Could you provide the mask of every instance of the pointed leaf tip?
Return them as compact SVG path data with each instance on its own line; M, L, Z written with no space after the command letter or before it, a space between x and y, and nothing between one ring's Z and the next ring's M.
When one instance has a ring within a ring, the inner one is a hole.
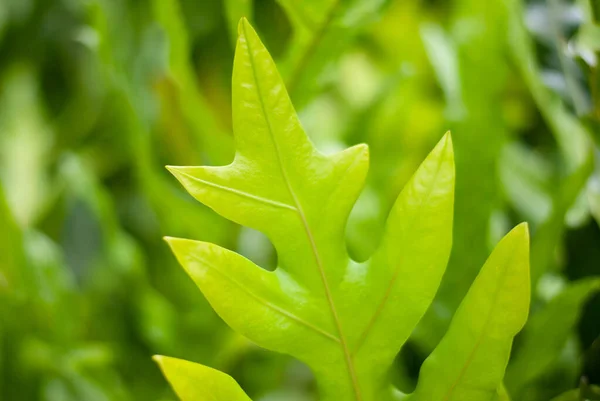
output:
M524 234L529 235L529 226L528 222L522 222L515 227L516 228L518 228L524 232Z
M453 143L451 135L449 130L438 142L428 156L424 162L425 164L428 160L437 159L439 163L447 163L451 166L452 170L452 175L456 174L455 173L454 168L454 154Z
M527 247L529 243L530 232L529 234L529 227L528 222L522 222L513 228L507 235L513 237L521 239L519 240L524 242Z
M255 44L260 48L266 49L263 43L255 29L249 21L244 17L240 19L238 27L238 40L247 41Z
M169 363L175 361L175 359L173 358L157 354L152 356L152 360L156 363L161 371L166 375L166 371L168 368Z
M453 145L452 136L450 131L447 131L443 136L439 142L438 145L444 148L444 150L449 151L453 154Z
M353 154L356 157L364 157L368 160L370 156L370 150L368 145L364 143L359 143L349 148L342 150L341 154L342 153L345 152Z
M166 236L162 238L172 247L176 245L185 243L192 244L207 244L206 242L193 240L182 238L167 236Z
M157 355L152 358L159 363L159 365L163 373L176 393L182 401L251 401L238 384L232 377L224 373L203 365L175 358Z
M172 174L177 177L177 175L179 172L178 170L182 167L178 166L166 165L165 168L168 171Z
M189 193L188 185L188 181L192 178L189 172L190 166L171 166L169 165L165 167Z
M173 237L167 236L163 236L163 240L168 244L170 244L172 240L176 239Z
M174 237L165 236L164 238L163 236L164 241L168 244L170 248L177 258L179 259L180 256L177 251L181 249L185 243L186 244L191 245L192 243L199 244L202 242L198 241L194 241L186 239Z
M447 156L453 164L454 162L454 156L453 143L450 131L447 131L439 140L433 148L424 162L433 157L440 160L444 160Z
M239 22L238 25L238 35L240 36L244 36L245 34L245 28L248 26L252 27L251 26L247 18L246 17L242 17Z
M364 143L360 143L356 145L355 146L359 153L365 153L369 154L370 150L368 144Z

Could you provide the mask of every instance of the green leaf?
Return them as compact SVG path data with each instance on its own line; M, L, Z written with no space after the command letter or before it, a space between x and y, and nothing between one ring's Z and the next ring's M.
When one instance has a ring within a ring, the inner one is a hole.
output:
M400 348L430 303L441 280L450 250L454 180L453 152L450 138L447 134L429 156L403 191L389 217L388 227L381 246L370 261L358 265L347 256L344 232L346 220L363 184L367 170L368 154L366 146L360 145L330 156L321 155L309 141L298 120L272 59L249 24L243 20L234 64L233 91L233 117L237 154L232 165L220 167L168 167L193 196L227 218L265 233L278 251L279 269L268 273L241 256L212 244L182 239L167 239L179 260L223 319L232 327L263 347L295 356L308 364L316 373L323 400L346 399L366 400L387 399L392 395L386 373Z
M430 60L436 76L441 88L442 88L447 106L451 115L460 115L464 113L463 97L461 93L458 54L455 43L445 33L442 27L436 24L430 23L424 23L421 28L420 31L424 46Z
M500 162L500 176L507 196L510 200L514 208L532 224L538 224L547 220L552 211L552 195L555 189L551 168L551 162L542 158L539 154L516 141L506 144L503 150Z
M171 385L182 401L251 401L239 386L234 379L222 372L206 367L202 365L179 359L162 356L155 356L154 358L169 381Z
M552 196L552 205L551 212L541 224L537 230L537 234L532 244L531 256L532 264L532 282L534 287L544 273L552 269L556 270L557 264L555 254L555 250L560 246L565 229L565 221L566 215L570 208L575 202L580 193L584 190L589 177L593 169L593 159L591 155L574 171L562 179L561 183L554 189Z
M430 400L478 400L493 399L498 392L510 354L513 338L521 329L525 323L528 315L530 294L529 273L529 237L527 225L523 223L515 228L501 240L486 262L456 313L448 331L438 346L423 364L416 390L410 398L411 401Z
M50 155L55 135L46 119L44 105L41 99L41 91L36 70L33 63L11 65L5 69L0 78L0 84L4 88L0 94L0 125L1 129L0 140L0 178L5 189L6 200L18 225L24 229L34 226L52 197L54 188L50 184L47 168L50 162Z
M571 284L532 317L523 331L519 349L507 372L506 382L508 387L513 395L518 395L526 385L542 375L560 355L564 347L572 333L579 319L581 308L585 301L596 291L600 290L600 278L586 278Z
M105 2L98 2L89 11L94 29L99 33L101 45L98 50L98 62L102 68L100 79L104 78L110 86L113 93L111 102L116 112L123 131L128 133L130 157L144 195L148 198L162 225L173 231L191 233L220 243L227 234L227 226L223 224L223 219L205 208L198 208L187 197L183 197L172 186L170 181L158 170L153 147L153 138L147 130L147 125L140 116L140 111L135 108L137 96L131 85L125 85L132 80L125 74L126 67L114 53L119 44L110 34L110 26L119 22L109 18L113 15ZM188 40L179 19L177 4L172 2L154 4L155 12L160 12L164 28L173 44L171 46L171 65L174 70L180 71L175 66L185 71L187 63L185 55ZM195 89L185 86L189 92ZM189 149L194 155L197 150ZM188 76L184 72L179 75ZM182 146L187 149L191 146ZM206 123L206 119L201 120Z
M446 134L407 183L391 210L381 243L370 259L363 263L355 262L347 255L344 226L364 182L368 165L367 146L358 145L333 155L323 155L314 148L302 128L272 59L249 23L242 19L234 64L233 81L233 120L237 152L231 165L216 167L167 167L194 197L228 219L260 231L268 236L278 253L278 268L273 272L266 271L240 255L210 243L184 239L166 238L177 258L220 316L234 329L264 348L292 355L309 365L315 374L321 400L391 401L398 396L387 377L396 355L432 302L444 272L451 248L454 184L454 157L450 135ZM443 345L434 357L443 359L450 370L467 357L468 346L492 355L491 374L485 384L490 386L490 395L501 397L500 387L513 335L522 327L527 314L529 295L528 264L528 231L522 224L502 241L484 268L456 317ZM448 357L447 348L458 347L465 352L457 358ZM470 394L469 389L459 385L455 394ZM481 365L481 353L475 353L475 368ZM427 372L424 383L433 379ZM474 373L467 369L465 379Z
M566 168L571 172L588 159L590 134L584 125L568 111L567 106L544 85L536 57L533 43L524 24L524 12L522 3L517 0L503 0L508 12L509 18L508 35L511 54L533 98L556 140L565 160Z
M22 234L17 224L10 211L4 196L4 192L0 184L0 227L3 227L0 231L0 300L5 293L13 296L17 295L22 296L27 294L27 285L30 281L26 279L25 275L26 271L23 267L25 263L25 257L23 249Z
M532 244L532 281L534 288L541 276L556 264L553 260L555 250L560 244L563 233L565 215L584 188L588 178L592 172L593 160L590 132L584 124L568 111L567 106L544 85L536 57L534 46L525 26L523 4L517 0L503 0L509 16L508 32L511 55L525 82L536 104L554 136L562 156L567 175L554 190L551 208L552 212L539 228Z
M322 80L320 76L325 68L340 56L367 22L377 17L389 0L278 0L289 16L294 29L294 34L288 51L282 63L282 73L285 78L290 93L297 104L303 105L317 88Z
M197 85L197 78L189 57L191 47L180 7L179 0L154 0L152 4L155 17L165 33L169 41L169 63L170 75L177 89L182 112L189 124L206 158L211 159L215 162L225 162L231 159L231 136L219 123L209 105L208 101Z
M438 343L450 323L450 318L457 309L489 253L491 246L499 237L490 235L493 229L491 223L501 206L501 191L498 184L498 167L502 148L508 135L506 120L496 111L505 107L502 100L506 84L507 60L503 55L506 37L504 12L500 2L483 2L475 0L461 0L456 2L448 24L448 33L432 24L422 25L421 32L428 55L446 99L446 118L454 133L453 138L457 155L465 155L457 159L456 169L459 177L456 189L455 209L454 246L444 279L434 303L420 325L415 341L428 352ZM462 29L471 24L488 27L485 29ZM474 54L485 54L485 57L473 57Z

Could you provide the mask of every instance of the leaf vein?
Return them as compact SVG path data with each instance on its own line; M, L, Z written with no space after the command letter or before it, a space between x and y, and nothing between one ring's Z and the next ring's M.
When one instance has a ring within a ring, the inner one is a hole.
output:
M317 333L322 335L338 343L340 342L339 338L325 330L305 320L289 311L274 304L251 291L241 283L210 263L195 256L192 256L196 261L212 270L241 289L245 293L260 303L294 321L309 328Z
M233 193L237 195L251 199L256 201L262 203L277 207L282 208L288 209L293 211L297 211L297 208L291 205L282 202L276 201L256 195L252 194L233 188L214 183L206 180L201 179L190 174L183 172L179 173L193 180L201 183L208 186L221 190Z

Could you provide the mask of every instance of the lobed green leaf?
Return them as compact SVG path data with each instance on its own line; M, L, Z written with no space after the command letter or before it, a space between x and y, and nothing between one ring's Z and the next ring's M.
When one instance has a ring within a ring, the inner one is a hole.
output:
M366 145L358 145L333 155L323 155L315 149L302 128L273 60L248 22L244 18L240 23L233 75L233 121L237 153L231 165L215 167L167 167L194 197L228 219L260 231L268 236L278 253L278 268L272 272L266 271L240 255L210 243L174 238L166 239L180 262L220 316L234 329L265 348L292 355L310 365L316 377L321 400L379 401L396 399L397 393L392 387L388 376L395 357L431 303L442 278L451 249L454 188L454 157L450 135L446 134L409 180L392 208L380 246L368 261L358 264L347 255L344 225L363 185L368 167L368 151ZM506 399L501 383L513 336L521 327L527 314L529 294L528 267L528 235L526 225L518 227L502 241L482 271L456 317L451 329L429 364L433 372L440 367L434 362L441 359L446 370L467 364L472 348L474 367L481 371L481 351L493 354L491 374L485 384L487 393ZM456 376L455 395L471 397L472 391L461 381L478 373L466 368L464 375ZM424 383L413 397L419 397L434 374L425 369ZM452 359L449 350L457 347L464 353Z

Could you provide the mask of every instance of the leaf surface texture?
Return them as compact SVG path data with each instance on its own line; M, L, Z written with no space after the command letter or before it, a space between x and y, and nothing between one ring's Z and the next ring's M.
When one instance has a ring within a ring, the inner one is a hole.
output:
M321 400L385 401L397 399L387 374L395 357L431 303L440 284L451 249L454 187L454 156L450 135L446 134L430 153L405 186L391 210L380 246L368 260L360 264L348 256L345 241L345 227L348 216L363 186L368 167L368 147L358 145L332 155L325 155L316 150L304 132L273 60L248 22L241 20L233 73L233 120L236 154L231 165L215 167L167 167L194 197L228 219L266 234L278 252L278 268L273 272L266 271L241 255L210 243L174 238L166 238L177 258L220 316L234 329L264 348L292 355L309 365L315 374ZM447 338L449 348L457 341L464 350L482 345L498 354L495 370L503 373L512 337L519 329L528 305L527 229L520 226L502 242L482 272ZM495 395L501 385L502 376L498 373L486 382ZM466 322L470 312L482 314L477 322ZM505 307L509 308L498 318L489 317ZM472 337L482 338L482 344L471 343ZM485 298L491 290L496 294L493 299Z

